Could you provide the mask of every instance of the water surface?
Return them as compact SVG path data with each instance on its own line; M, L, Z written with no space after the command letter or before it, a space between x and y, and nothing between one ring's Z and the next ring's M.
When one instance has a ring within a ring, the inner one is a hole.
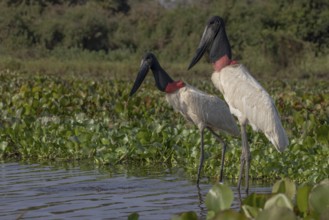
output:
M175 214L186 211L195 211L201 219L205 219L207 212L203 201L212 184L202 184L197 188L194 181L189 179L181 169L170 169L162 166L149 168L129 166L111 167L107 169L96 169L91 166L74 165L68 166L13 163L1 163L0 167L1 171L0 178L0 219L127 219L128 215L134 212L138 212L141 220L148 219L170 219ZM252 187L250 192L269 192L271 188L265 187ZM237 198L233 206L238 209L239 205Z

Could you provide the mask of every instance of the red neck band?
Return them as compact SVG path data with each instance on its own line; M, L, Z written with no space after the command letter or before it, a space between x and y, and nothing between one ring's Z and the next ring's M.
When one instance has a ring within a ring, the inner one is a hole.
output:
M168 83L165 89L166 94L167 93L170 93L175 92L175 91L180 89L181 88L185 87L185 83L183 81L179 80L180 81L171 82L173 83Z
M219 71L223 68L229 65L237 64L237 61L229 59L227 55L224 56L219 59L214 63L213 62L213 67L215 71Z

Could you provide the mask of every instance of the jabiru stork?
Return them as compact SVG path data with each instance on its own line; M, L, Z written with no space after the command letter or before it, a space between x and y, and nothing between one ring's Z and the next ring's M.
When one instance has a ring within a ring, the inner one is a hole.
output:
M175 110L183 115L185 119L195 124L199 129L201 137L201 144L200 161L198 169L197 184L199 185L201 169L202 169L204 157L204 130L208 129L223 146L222 151L220 177L220 181L223 182L223 176L224 158L226 150L226 144L214 130L219 130L235 136L239 136L239 129L226 103L216 96L207 94L180 80L175 82L160 65L155 55L151 53L146 53L142 60L138 74L130 93L130 97L138 90L150 69L152 70L155 80L156 86L160 91L165 92L167 101Z
M289 144L288 138L280 120L280 116L271 97L265 90L252 76L244 65L232 60L231 47L228 38L226 34L224 20L218 16L213 16L208 21L195 54L188 68L192 68L200 59L206 51L209 52L209 57L214 69L211 79L216 88L219 89L228 105L232 114L237 117L241 128L242 151L241 158L240 174L238 181L238 189L240 192L242 173L245 168L246 193L248 193L249 185L249 171L251 159L250 150L248 143L246 129L246 125L250 124L254 131L262 131L269 140L279 152L283 152Z

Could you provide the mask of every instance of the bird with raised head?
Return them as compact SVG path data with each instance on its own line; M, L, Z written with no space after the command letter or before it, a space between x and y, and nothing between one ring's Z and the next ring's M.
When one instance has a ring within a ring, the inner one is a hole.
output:
M220 16L213 16L208 20L194 57L193 57L188 69L192 68L201 58L207 50L209 57L214 69L211 79L216 88L223 94L225 100L229 106L231 113L238 118L241 129L242 150L241 159L240 172L238 182L238 188L240 192L242 173L245 168L246 193L248 193L249 185L249 171L251 159L250 150L248 143L246 129L246 125L250 124L254 131L262 131L269 140L279 152L284 151L289 144L288 138L281 122L280 116L272 99L262 86L254 79L244 65L232 60L231 47L226 33L224 21Z

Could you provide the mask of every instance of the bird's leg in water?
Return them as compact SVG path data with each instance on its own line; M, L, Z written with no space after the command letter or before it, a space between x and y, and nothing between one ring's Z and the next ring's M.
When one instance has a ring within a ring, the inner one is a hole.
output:
M246 184L245 182L246 186L246 193L248 196L249 188L249 173L251 158L250 149L248 143L247 144L247 151L245 153L245 157L246 157L245 161L246 161L245 171L245 175L246 181L245 179Z
M225 142L221 139L219 135L214 132L211 128L208 128L209 131L216 137L217 141L221 142L223 146L222 149L221 162L220 177L219 181L222 182L223 182L223 175L224 177L223 172L224 164L226 149L227 147Z
M201 135L201 139L200 154L200 161L198 169L197 185L199 185L201 170L203 165L204 155L204 133L205 127L202 127L200 130Z
M238 195L240 207L241 208L243 204L242 202L242 198L240 190L238 189L237 193L238 191Z
M246 129L246 125L245 123L241 123L241 132L242 146L241 163L239 179L238 186L238 190L240 191L242 175L244 169L245 167L245 178L246 192L248 195L249 185L249 174L250 162L251 158L250 151L247 138Z
M240 171L238 180L238 184L237 188L240 193L241 186L241 184L242 174L244 169L245 163L245 159L243 155L243 154L242 152L240 160L241 162L240 167Z

